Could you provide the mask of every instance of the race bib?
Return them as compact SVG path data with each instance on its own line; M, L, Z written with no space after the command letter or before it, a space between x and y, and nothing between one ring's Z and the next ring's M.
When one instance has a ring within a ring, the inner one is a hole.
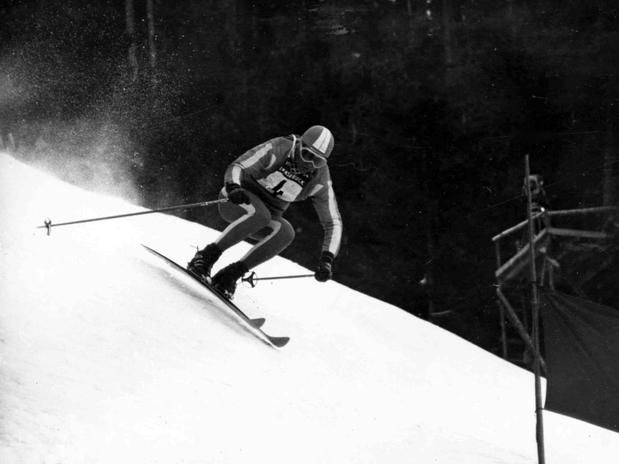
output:
M293 180L289 179L279 171L276 171L265 178L259 180L258 182L273 195L285 201L290 202L294 201L298 196L302 190L303 187Z
M303 174L298 171L289 160L276 171L270 174L266 177L258 180L258 182L274 196L288 202L294 201L299 195L305 186L311 178L311 174Z

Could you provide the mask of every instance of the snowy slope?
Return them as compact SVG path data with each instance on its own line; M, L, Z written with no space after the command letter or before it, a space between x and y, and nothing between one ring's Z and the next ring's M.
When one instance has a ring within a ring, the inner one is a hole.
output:
M292 337L283 350L273 349L249 334L225 309L206 302L202 289L138 246L143 242L185 263L195 250L217 235L213 230L167 215L157 214L55 229L49 237L37 227L47 217L59 221L134 211L140 208L113 198L80 190L19 162L5 154L0 154L0 457L2 463L296 463L536 463L533 377L455 336L387 304L333 282L323 284L307 279L262 283L254 289L240 287L236 301L251 316L266 316L266 332ZM619 435L566 417L545 412L547 463L617 463ZM292 262L277 258L256 270L261 275L308 272ZM245 253L245 244L223 255L222 265Z

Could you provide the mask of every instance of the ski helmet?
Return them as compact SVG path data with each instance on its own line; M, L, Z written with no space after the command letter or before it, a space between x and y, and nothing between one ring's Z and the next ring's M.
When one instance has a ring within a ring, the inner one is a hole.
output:
M305 131L301 138L304 145L317 155L326 158L330 156L334 146L334 138L330 130L323 126L319 125L315 125Z

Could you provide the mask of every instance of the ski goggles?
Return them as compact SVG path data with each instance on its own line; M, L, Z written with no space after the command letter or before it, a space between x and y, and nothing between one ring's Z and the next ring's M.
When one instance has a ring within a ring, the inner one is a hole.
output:
M321 168L327 164L327 159L323 156L318 154L309 148L302 145L300 152L299 150L299 155L302 161L308 164L310 164L315 168Z

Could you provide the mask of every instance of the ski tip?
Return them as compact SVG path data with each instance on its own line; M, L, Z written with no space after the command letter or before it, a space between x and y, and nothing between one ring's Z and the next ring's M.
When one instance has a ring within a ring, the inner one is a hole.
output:
M252 327L257 329L261 328L264 324L265 322L265 318L255 318L253 319L249 319L249 323Z
M274 346L280 348L284 346L289 342L290 338L288 337L269 337L269 342Z

